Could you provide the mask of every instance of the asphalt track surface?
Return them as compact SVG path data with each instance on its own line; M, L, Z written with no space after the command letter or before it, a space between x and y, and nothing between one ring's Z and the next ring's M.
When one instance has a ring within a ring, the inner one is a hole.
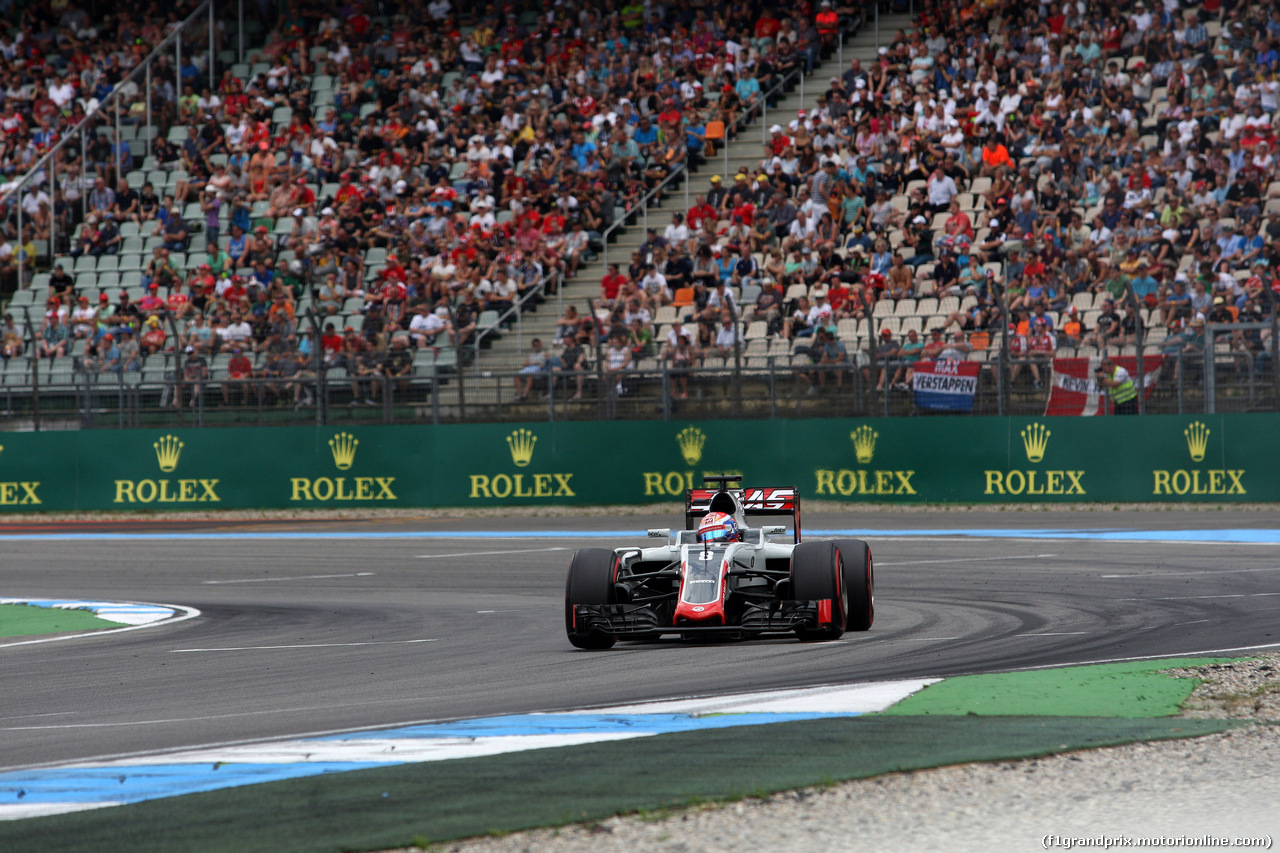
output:
M565 569L573 548L645 543L591 538L397 538L397 533L636 529L680 523L678 517L638 516L578 519L438 518L389 522L219 523L187 526L205 532L291 533L291 538L156 540L72 538L0 541L0 596L95 598L177 604L199 609L201 617L169 626L53 643L0 647L0 770L197 746L473 716L580 708L678 696L955 674L1280 644L1280 545L869 535L877 566L875 627L831 644L801 644L791 639L721 644L621 644L610 652L579 652L569 646L562 631ZM1280 527L1272 512L867 514L805 514L807 529L961 529L1015 528L1171 530ZM75 530L122 533L174 529L125 523ZM295 538L299 532L330 534L349 532L384 534L367 538Z

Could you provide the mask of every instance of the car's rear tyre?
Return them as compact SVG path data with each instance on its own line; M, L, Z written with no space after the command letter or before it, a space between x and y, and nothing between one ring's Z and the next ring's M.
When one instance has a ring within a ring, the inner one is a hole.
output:
M840 550L832 542L803 542L794 548L791 560L791 595L796 600L820 601L829 600L830 604L827 620L811 628L798 628L795 633L803 641L828 641L838 639L844 633L848 608Z
M614 603L614 586L619 561L617 555L611 550L594 548L580 550L575 553L570 565L566 582L565 607L566 631L570 644L581 649L596 650L612 648L616 641L614 636L595 630L581 631L575 629L575 610L578 605L606 605Z
M834 544L840 550L843 566L843 581L848 601L846 631L868 631L874 622L874 574L871 550L864 540L835 540Z

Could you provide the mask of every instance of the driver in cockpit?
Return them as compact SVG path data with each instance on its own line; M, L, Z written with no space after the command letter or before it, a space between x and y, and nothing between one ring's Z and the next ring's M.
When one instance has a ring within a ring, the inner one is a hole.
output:
M731 515L721 512L709 512L702 518L697 529L697 542L702 543L725 543L738 542L742 540L741 533L735 520Z

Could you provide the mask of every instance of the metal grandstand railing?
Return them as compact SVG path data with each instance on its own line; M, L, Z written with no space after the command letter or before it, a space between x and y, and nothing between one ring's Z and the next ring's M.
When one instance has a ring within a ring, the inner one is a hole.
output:
M558 295L563 291L563 274L558 270L553 270L544 276L539 283L504 312L491 324L478 331L474 345L478 362L481 353L490 347L494 339L503 335L509 330L513 330L516 337L517 351L523 351L523 315L531 310L536 310L537 304L544 300L549 289Z
M601 238L602 246L602 262L607 268L609 255L609 236L618 230L624 228L633 217L638 216L642 219L641 228L648 229L648 210L652 201L656 198L660 199L663 192L672 182L681 176L685 176L684 185L685 209L688 209L688 164L687 159L638 200L602 232Z
M913 392L892 386L911 362L897 358L877 361L867 347L877 329L872 317L844 365L814 365L805 339L753 338L737 352L707 354L693 367L681 368L653 353L643 353L626 370L610 371L601 356L592 353L585 371L550 369L536 374L462 366L458 351L447 346L395 351L354 363L326 362L315 352L299 362L294 354L252 353L256 378L230 379L226 353L208 358L209 375L184 371L184 355L160 354L146 359L138 370L104 371L78 357L9 359L0 375L0 411L11 429L41 430L137 427L376 423L390 424L536 420L921 416L939 414L917 407ZM1203 347L1164 352L1163 365L1143 402L1146 414L1280 411L1280 386L1274 321L1248 324L1207 324ZM972 415L1045 415L1052 382L1051 361L1040 362L1042 383L1034 386L1027 360L1010 357L997 336L986 349L968 357L980 364ZM1146 344L1147 355L1162 354L1162 343ZM1091 350L1060 350L1060 355L1089 356Z

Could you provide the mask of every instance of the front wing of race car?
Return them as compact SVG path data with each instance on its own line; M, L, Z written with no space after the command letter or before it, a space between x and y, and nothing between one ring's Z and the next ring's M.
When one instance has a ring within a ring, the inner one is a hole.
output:
M767 604L746 603L737 619L723 624L673 624L653 608L642 604L576 605L573 616L576 630L584 633L593 631L620 639L652 638L661 635L713 635L724 637L776 634L793 634L799 629L815 629L831 621L832 599L814 601L772 601Z

